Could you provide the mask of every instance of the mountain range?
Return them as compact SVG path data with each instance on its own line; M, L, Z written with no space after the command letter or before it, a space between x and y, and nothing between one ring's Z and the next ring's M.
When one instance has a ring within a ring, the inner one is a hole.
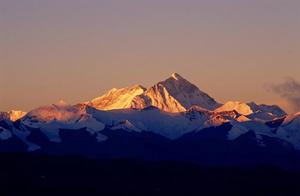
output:
M175 72L171 77L148 88L139 85L118 89L114 88L103 95L90 101L79 103L75 105L69 105L62 101L56 104L39 107L28 112L14 111L0 113L0 152L22 152L56 154L64 155L69 154L75 154L99 158L115 158L130 157L142 159L167 160L171 159L198 162L204 164L238 165L243 164L249 165L254 164L272 164L284 167L297 167L300 162L300 112L295 114L288 114L278 106L234 101L230 101L226 103L220 103Z

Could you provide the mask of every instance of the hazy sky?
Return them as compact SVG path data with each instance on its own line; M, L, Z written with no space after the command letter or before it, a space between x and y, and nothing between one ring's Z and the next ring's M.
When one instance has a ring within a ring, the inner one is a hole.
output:
M110 88L141 84L147 87L168 77L173 72L179 73L221 102L230 100L251 101L280 104L287 109L285 101L273 91L268 90L268 86L283 82L286 77L300 81L300 0L116 0L0 0L0 110L20 109L27 111L37 106L53 103L63 99L70 103L86 101L100 95Z

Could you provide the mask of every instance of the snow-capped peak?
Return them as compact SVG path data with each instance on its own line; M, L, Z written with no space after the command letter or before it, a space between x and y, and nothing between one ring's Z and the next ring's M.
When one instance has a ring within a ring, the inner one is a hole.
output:
M160 82L153 86L148 89L145 93L151 100L152 105L161 109L168 112L182 112L187 110L193 106L199 106L206 109L212 110L219 106L217 102L207 94L198 89L195 85L191 83L175 72L171 77L164 81Z
M234 111L234 110L240 114L243 115L249 115L253 113L253 112L249 105L245 103L236 101L229 101L227 102L223 105L215 110L217 112L223 112Z
M132 104L134 100L137 96L142 95L145 91L146 90L143 86L139 85L134 85L136 86L118 89L115 88L111 90L102 96L94 99L89 103L87 104L97 109L102 110L108 110L123 109L127 109L132 107Z
M172 78L176 80L181 80L185 78L181 77L178 73L173 73L172 76Z
M23 111L17 110L12 110L8 112L9 116L10 116L10 120L15 121L19 120L20 119L26 115L28 113Z
M12 121L16 121L20 119L26 115L28 113L23 111L17 110L12 110L8 112L0 112L0 118L5 119L11 120Z
M40 107L31 111L24 117L23 121L31 120L29 121L34 122L47 123L53 121L70 122L74 122L79 119L85 115L85 111L73 106L69 105L52 104L52 105Z
M222 113L222 112L235 111L241 115L242 115L250 119L267 121L272 120L279 117L285 116L286 114L279 106L273 105L267 105L263 104L259 105L253 102L249 103L245 103L236 101L230 101L215 110L215 112Z
M47 106L43 106L29 112L25 117L20 120L22 124L32 128L38 128L48 137L50 141L56 142L60 142L61 140L59 133L61 129L74 129L72 130L81 129L85 129L93 134L96 133L98 141L105 138L98 132L104 129L104 124L94 119L91 115L87 113L85 105L78 105L74 106L65 104L63 105L54 104Z
M169 78L164 81L158 83L147 89L140 85L136 85L136 86L118 89L114 88L102 96L94 99L90 102L86 104L90 106L100 110L130 109L143 109L152 106L156 107L164 111L173 113L186 111L193 106L197 106L201 107L205 109L212 110L220 106L216 101L207 94L199 90L196 86L185 79L177 73L173 73Z

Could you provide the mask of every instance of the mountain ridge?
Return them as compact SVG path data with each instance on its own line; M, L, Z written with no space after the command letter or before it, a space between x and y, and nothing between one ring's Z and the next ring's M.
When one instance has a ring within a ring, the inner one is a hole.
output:
M227 153L237 152L237 157L232 153L233 158L239 160L238 154L242 153L239 148L251 153L253 150L258 152L272 160L268 152L284 154L300 150L300 113L287 115L281 108L275 105L269 105L231 101L224 104L220 104L207 94L178 74L173 74L169 78L152 86L148 89L140 85L118 89L112 89L105 94L88 102L70 105L62 101L56 104L39 107L30 111L15 121L9 118L8 113L1 113L0 118L0 151L23 151L61 154L76 153L99 157L120 157L125 156L158 157L164 159L171 158L187 160L201 160L198 156L212 154L209 156L225 156L221 153L227 146L231 146ZM192 153L189 145L194 145L196 150ZM176 148L176 152L172 152L172 148Z
M148 88L148 89L140 85L134 85L133 87L129 87L118 89L114 88L109 91L103 95L88 102L88 105L96 108L102 110L125 109L130 108L139 109L143 109L150 106L154 106L164 111L173 113L187 111L191 107L195 105L211 110L216 108L221 105L206 93L202 91L196 86L185 79L177 73L173 73L170 77L165 80L158 83Z

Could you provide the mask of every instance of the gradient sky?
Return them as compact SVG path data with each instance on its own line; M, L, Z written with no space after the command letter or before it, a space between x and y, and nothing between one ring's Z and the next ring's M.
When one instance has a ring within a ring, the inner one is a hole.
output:
M279 104L290 111L292 111L279 96L267 90L266 86L282 82L286 76L299 81L300 77L300 0L294 0L104 0L0 0L0 110L20 109L27 111L38 106L57 102L61 98L70 103L86 101L102 94L110 88L141 84L147 87L170 76L172 72L177 72L198 86L220 102L231 100L250 101Z

